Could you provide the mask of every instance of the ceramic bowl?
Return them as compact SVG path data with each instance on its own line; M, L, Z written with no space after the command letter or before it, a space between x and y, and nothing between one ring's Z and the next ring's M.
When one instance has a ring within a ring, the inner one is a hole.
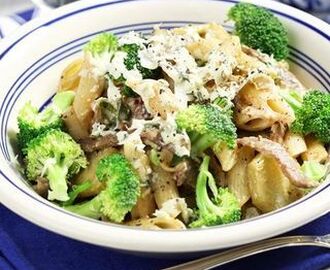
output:
M230 31L233 26L226 21L226 12L238 1L232 0L156 0L152 1L144 0L137 1L121 0L87 0L73 3L51 12L44 17L33 21L25 25L15 34L0 43L0 179L0 200L4 205L24 218L49 230L79 240L98 245L129 251L149 253L181 253L196 252L226 248L251 242L283 233L311 221L328 211L330 207L330 182L327 181L302 199L274 212L255 218L228 225L209 228L180 231L157 231L145 230L97 221L72 214L49 202L36 194L22 177L15 165L15 149L13 142L17 128L16 119L18 111L28 99L34 104L41 106L46 103L55 92L61 72L70 61L81 54L81 48L92 36L104 31L110 31L118 35L134 30L146 33L150 32L157 23L163 28L217 21ZM330 80L329 76L330 64L329 58L330 44L329 40L330 30L329 25L308 14L277 2L255 0L250 2L267 7L284 23L290 34L290 55L288 59L293 70L307 87L316 87L330 92Z

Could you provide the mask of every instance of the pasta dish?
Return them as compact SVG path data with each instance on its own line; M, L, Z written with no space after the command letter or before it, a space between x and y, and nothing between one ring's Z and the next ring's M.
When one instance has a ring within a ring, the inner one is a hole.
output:
M230 33L217 23L212 23L167 29L157 25L149 36L133 31L118 37L110 33L101 33L86 43L81 57L68 64L61 74L56 94L47 108L40 112L29 101L20 111L18 117L18 143L24 174L38 194L69 211L94 219L151 229L179 229L207 227L230 223L268 213L296 201L324 181L328 173L329 155L327 146L330 142L330 95L319 90L306 89L291 71L285 59L288 53L288 33L278 19L267 10L248 4L238 4L229 11L229 18L235 22L235 31Z

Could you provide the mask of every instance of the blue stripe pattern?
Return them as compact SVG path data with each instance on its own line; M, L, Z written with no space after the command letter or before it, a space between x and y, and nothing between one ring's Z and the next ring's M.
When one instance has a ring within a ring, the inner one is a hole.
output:
M46 70L60 61L73 55L79 52L84 43L92 36L100 32L96 32L70 42L60 47L45 55L23 72L8 91L0 109L0 122L2 123L0 137L0 148L5 158L9 161L10 157L8 149L9 142L7 140L7 129L9 117L15 103L20 96L33 80ZM323 85L326 90L330 91L329 73L315 61L308 56L300 52L296 48L291 48L290 60L307 71ZM41 27L49 25L78 13L91 9L132 1L133 0L120 0L89 7L64 15L32 30L9 46L0 56L0 60L18 43L35 31ZM151 22L147 23L118 27L110 29L106 29L103 31L111 31L119 35L134 29L143 32L148 32L153 28L151 26L160 22ZM233 226L249 222L284 211L309 199L326 190L329 190L330 183L308 196L288 206L277 211L254 219L242 221L236 224L229 225ZM276 11L273 12L285 17L289 18L306 26L319 34L329 41L329 36L311 25L298 19ZM48 205L42 198L36 198L29 194L19 187L1 170L0 174L9 182L22 192L33 199L43 204ZM167 22L161 27L168 28L178 26L189 23L203 23L201 22L194 22L180 21L178 22ZM98 222L82 217L78 217L61 209L52 206L48 206L54 209L77 218L87 220L90 222ZM238 1L230 0L211 0L231 3L235 3Z

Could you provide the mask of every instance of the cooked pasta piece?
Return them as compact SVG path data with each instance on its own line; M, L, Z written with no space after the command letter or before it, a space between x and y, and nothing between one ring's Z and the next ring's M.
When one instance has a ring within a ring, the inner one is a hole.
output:
M235 149L230 149L227 145L227 144L222 142L218 142L212 147L213 151L217 157L222 167L222 170L226 172L227 172L233 168L237 161L237 147L233 148Z
M254 156L254 151L252 148L246 146L240 147L237 152L237 161L233 168L228 172L226 176L229 190L236 196L241 206L243 206L250 198L250 192L248 187L247 170L247 166Z
M73 102L73 109L76 115L76 117L79 122L81 126L84 130L89 132L91 125L91 121L93 117L93 110L92 105L95 100L102 95L105 85L105 80L104 76L96 77L93 71L93 66L88 58L89 57L85 57L81 70L80 75L80 79L75 98Z
M70 90L72 91L76 91L80 81L80 73L82 66L83 62L82 58L75 60L68 65L63 71L61 77L58 89L58 92Z
M186 223L188 223L190 218L192 214L192 210L188 207L186 202L184 198L175 198L173 199L167 200L167 201L163 203L162 207L153 214L156 217L162 217L164 218L169 217L176 218L180 215L181 219Z
M207 61L210 53L213 49L219 46L219 44L227 40L232 40L230 39L237 38L228 34L223 27L215 23L211 23L195 27L195 34L194 32L195 38L192 42L188 42L187 47L190 54L194 56L195 59L198 59L203 61ZM181 35L188 34L187 31L191 31L191 29L183 27L184 28L178 28L174 30L174 34ZM235 48L231 47L230 49L232 50Z
M97 195L103 188L104 190L104 183L102 183L97 179L96 174L96 168L98 163L102 158L106 156L114 153L118 151L117 149L113 148L108 148L103 150L96 152L93 153L88 156L88 166L84 169L77 175L75 177L73 180L73 184L80 184L87 181L91 181L92 185L89 189L85 191L80 193L79 196L81 198L85 198Z
M289 131L285 134L284 141L284 145L286 149L291 156L295 158L299 156L307 150L307 147L304 139L301 135L293 133Z
M294 115L293 111L286 102L282 100L278 93L273 80L269 77L265 75L259 75L252 78L243 88L238 94L235 99L235 122L238 127L244 130L253 131L260 131L270 127L276 122L282 122L290 125L294 119Z
M68 132L76 141L87 138L89 135L88 130L85 129L81 124L72 106L63 114L62 120L63 119L65 125Z
M154 193L156 203L159 209L160 208L161 208L165 202L171 199L178 198L179 196L178 191L175 180L173 178L173 174L168 172L167 172L160 167L155 166L155 167L151 168L153 169L153 177L151 182L151 186Z
M132 219L135 219L149 217L155 212L156 208L155 199L150 187L142 187L141 190L141 194L135 206L132 210L131 213Z
M139 139L135 140L131 139L133 140L126 141L123 146L123 151L126 158L130 161L131 161L133 166L136 170L140 177L142 183L145 183L149 178L151 171L149 159L147 155L142 148L144 147L144 146Z
M166 229L181 230L186 229L186 227L183 222L177 219L168 217L164 218L154 217L156 218L143 218L135 220L130 221L125 223L126 225L139 227L145 229L161 230Z
M301 156L304 161L315 161L320 163L324 163L327 159L329 154L328 153L323 143L319 141L319 140L312 136L308 136L305 138L306 146L307 144L307 149Z
M164 120L168 116L166 115L179 110L179 105L177 100L175 96L169 86L168 82L164 80L153 80L149 79L144 81L141 83L137 83L133 81L131 82L128 81L127 84L135 92L140 95L148 112L153 116L160 115Z
M300 166L296 159L292 158L287 152L283 146L277 143L265 138L260 137L246 137L238 139L236 143L243 145L248 146L263 154L271 156L276 159L284 174L290 179L291 183L297 187L304 188L309 188L318 186L318 183L306 177L301 171Z
M292 185L289 179L285 177L277 161L272 157L261 154L259 154L248 164L247 168L248 184L253 204L264 213L272 211L285 206L290 203L300 198L304 194L301 190Z

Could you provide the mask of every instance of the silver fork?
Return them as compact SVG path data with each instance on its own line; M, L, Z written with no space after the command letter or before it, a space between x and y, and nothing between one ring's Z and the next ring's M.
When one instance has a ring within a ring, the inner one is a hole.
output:
M243 258L253 255L268 251L285 247L304 246L315 246L322 247L330 249L330 234L326 235L320 236L292 236L268 239L260 241L250 244L231 249L220 253L205 257L172 267L164 269L162 270L204 270L211 269L218 266Z

